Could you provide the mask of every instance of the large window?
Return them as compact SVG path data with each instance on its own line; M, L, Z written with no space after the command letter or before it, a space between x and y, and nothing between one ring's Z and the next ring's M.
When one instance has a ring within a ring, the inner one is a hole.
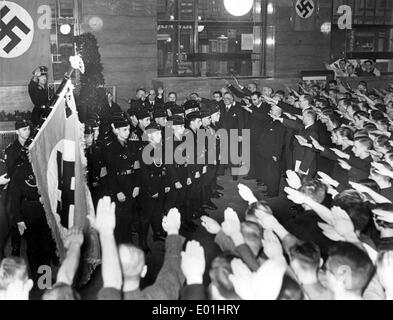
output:
M158 20L157 35L158 57L158 75L162 77L175 76L198 76L205 77L226 76L234 74L241 76L261 76L262 42L262 0L255 0L253 7L248 13L240 17L233 16L225 9L223 0L158 0Z
M52 24L50 41L51 41L52 68L53 78L56 83L62 80L69 67L69 57L75 54L74 39L74 35L78 35L79 0L51 0L52 16Z
M369 58L376 60L378 64L378 69L385 73L389 73L393 72L393 58L392 54L393 48L393 1L389 0L334 0L333 13L332 42L332 55L337 58L366 59ZM348 5L352 8L353 18L353 22L352 29L340 30L336 24L340 16L337 12L340 5Z

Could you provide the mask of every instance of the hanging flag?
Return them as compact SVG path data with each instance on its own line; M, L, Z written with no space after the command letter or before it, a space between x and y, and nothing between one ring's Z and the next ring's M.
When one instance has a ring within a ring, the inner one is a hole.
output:
M50 43L51 19L51 5L55 0L13 0L8 1L0 0L0 86L26 85L32 76L32 72L35 67L41 65L49 67L51 63Z
M47 220L52 232L53 237L57 245L57 252L61 262L65 257L64 239L67 231L74 226L83 228L85 237L83 256L83 272L81 283L87 282L91 273L100 261L100 252L98 236L90 227L86 216L95 214L90 192L85 179L86 169L86 160L83 149L83 128L79 121L73 94L73 85L69 79L60 94L52 111L40 129L30 147L30 154L33 170L36 177L38 188L42 198Z
M316 26L317 18L318 4L319 6L318 0L293 0L293 9L292 20L293 26L295 31L314 31Z

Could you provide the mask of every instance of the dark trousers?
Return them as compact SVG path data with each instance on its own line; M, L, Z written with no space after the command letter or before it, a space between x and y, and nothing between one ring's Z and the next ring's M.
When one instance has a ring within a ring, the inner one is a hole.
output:
M55 245L53 241L49 227L45 220L41 220L43 221L38 221L31 224L27 224L27 228L23 236L26 242L26 251L28 259L31 277L35 284L36 284L40 274L37 273L39 267L44 265L51 266L51 263L55 257Z
M165 195L160 191L158 198L152 198L147 192L143 191L140 196L141 206L140 221L139 230L140 244L142 247L147 244L147 238L150 224L155 235L163 234L162 223L163 216L164 212L164 205Z
M9 224L8 219L5 208L2 196L0 194L0 262L4 256L4 249L9 233Z
M134 199L133 199L128 195L125 202L119 202L116 198L116 227L114 232L116 241L119 244L124 243L128 243L132 242L132 225L135 216L132 210L133 206Z
M262 163L260 165L260 170L261 172L260 177L263 183L265 183L267 187L268 196L278 196L279 192L279 188L281 179L281 170L280 161L275 161L271 158L260 158L262 159Z

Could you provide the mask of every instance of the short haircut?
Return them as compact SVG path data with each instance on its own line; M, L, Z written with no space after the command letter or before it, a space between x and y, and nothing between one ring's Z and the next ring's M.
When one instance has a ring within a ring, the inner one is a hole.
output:
M366 229L370 221L371 215L371 211L369 205L365 203L361 195L357 191L353 190L346 190L335 196L333 204L339 207L346 211L353 223L356 230L361 232Z
M229 279L229 275L232 274L231 261L236 258L233 254L228 252L224 252L218 256L213 260L211 264L211 268L209 273L211 280L211 284L214 284L221 296L228 300L240 300L239 296L236 293L233 284Z
M136 91L137 94L139 91L142 91L146 93L146 89L142 88L138 88Z
M118 248L119 254L119 258L123 273L124 279L133 279L140 276L142 272L145 265L145 255L143 251L139 248L131 244L120 244Z
M364 117L368 118L368 116L367 112L363 111L358 111L354 113L353 117L356 118Z
M346 242L337 242L330 247L327 262L327 266L329 267L329 271L333 273L337 271L341 267L349 267L351 278L351 287L347 290L356 292L359 291L363 292L370 280L374 272L374 267L373 263L366 252L354 244Z
M230 92L227 92L223 95L226 96L228 95L232 97L232 99L234 99L234 95Z
M171 95L175 95L177 98L177 93L173 91L172 91L168 93L168 97Z
M261 245L261 240L263 237L263 231L262 227L258 224L254 222L250 221L243 221L241 225L241 231L245 240L246 243L253 243Z
M300 192L304 193L315 201L319 203L323 202L326 196L327 190L327 186L322 182L318 180L305 180L307 181L303 182L301 189L300 187Z
M0 268L0 290L7 290L8 286L16 281L24 281L28 279L28 274L26 262L23 258L15 257L8 257L10 258L5 258L1 261Z
M390 143L390 139L387 137L383 135L377 137L374 142L374 145L380 148L384 148L390 150L392 147Z
M303 117L306 116L310 117L311 118L315 121L316 121L316 116L317 116L315 111L311 109L307 109L303 111Z
M319 247L315 244L311 242L300 242L290 248L289 253L290 258L292 261L295 260L299 263L303 270L308 271L317 271L320 265L321 257L321 252Z
M308 95L304 95L304 100L308 101L308 102L310 105L313 104L314 100L313 100L312 96Z
M221 97L224 96L221 94L223 93L219 91L215 91L214 93L213 91L213 96L217 94Z
M245 219L248 221L257 221L257 218L255 212L258 211L262 211L265 213L272 215L274 213L273 212L269 205L265 201L261 200L260 201L253 203L248 207L245 213Z
M373 141L368 137L358 137L360 138L355 138L355 142L357 142L364 146L365 147L369 150L373 149Z
M346 138L349 140L353 140L354 139L354 135L352 130L350 128L346 127L341 127L337 129L337 135L338 133L341 137Z
M251 97L254 96L258 96L256 97L260 98L262 97L262 93L258 91L256 91L252 93Z

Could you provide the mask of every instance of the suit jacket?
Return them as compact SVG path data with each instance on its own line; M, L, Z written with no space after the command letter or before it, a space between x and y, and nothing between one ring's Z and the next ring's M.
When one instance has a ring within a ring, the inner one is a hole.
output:
M293 143L293 165L295 166L297 161L301 162L299 169L303 172L308 172L308 176L312 176L316 173L317 167L317 155L313 149L307 147L303 147L299 144L296 138ZM284 119L283 124L288 127L297 131L295 135L301 135L311 143L310 137L312 137L318 141L319 141L319 137L318 128L316 124L314 124L306 129L303 124L298 121Z
M244 115L243 110L237 102L234 102L232 106L231 106L229 110L226 109L226 106L221 106L221 117L220 121L221 123L221 127L227 130L229 135L229 130L233 129L237 129L240 137L241 133L241 129L245 128L244 123Z
M276 157L278 161L281 159L283 150L284 149L286 129L284 125L278 121L272 121L262 128L262 129L257 146L258 151L260 157L267 159L272 159L272 157Z

